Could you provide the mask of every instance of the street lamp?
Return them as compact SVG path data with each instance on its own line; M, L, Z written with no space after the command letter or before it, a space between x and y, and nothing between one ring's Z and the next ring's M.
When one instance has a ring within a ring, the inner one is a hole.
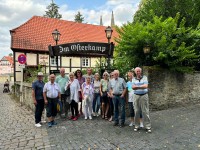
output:
M59 39L60 41L60 35L61 35L59 31L56 29L52 32L52 34L53 38L56 43L57 46ZM56 59L57 69L58 71L58 56L56 56Z
M113 30L112 29L109 25L105 30L107 39L108 39L108 43L110 44L110 38L111 40Z
M59 31L56 29L52 32L52 35L55 42L56 40L56 46L57 44L60 39L60 35L61 35Z
M111 53L111 49L110 38L111 40L113 30L112 29L109 25L105 30L106 36L108 40L109 47L109 51L107 61L107 68L109 71L110 67L110 61Z
M150 51L151 49L149 45L145 45L143 48L143 51L145 55L145 65L147 65L147 60L149 56Z
M149 45L145 45L143 48L144 55L145 54L149 54L150 52L150 46Z

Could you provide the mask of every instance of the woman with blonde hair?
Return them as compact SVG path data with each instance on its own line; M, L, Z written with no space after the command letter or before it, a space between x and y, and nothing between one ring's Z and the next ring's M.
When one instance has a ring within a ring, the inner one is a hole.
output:
M100 78L99 73L95 73L94 78L94 91L93 106L93 116L97 116L98 117L99 116L98 113L100 106L100 86L101 82L100 84Z
M109 108L108 91L109 93L108 88L109 76L108 72L104 72L103 75L103 79L101 79L100 89L100 93L102 100L102 119L108 119L108 115L107 117Z

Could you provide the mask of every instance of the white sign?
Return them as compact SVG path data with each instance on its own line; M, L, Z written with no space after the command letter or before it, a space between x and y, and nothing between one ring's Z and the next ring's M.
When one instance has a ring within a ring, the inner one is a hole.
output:
M45 66L49 65L49 56L47 55L40 55L39 58L39 64L41 65L45 65Z
M19 64L19 68L25 68L25 64Z

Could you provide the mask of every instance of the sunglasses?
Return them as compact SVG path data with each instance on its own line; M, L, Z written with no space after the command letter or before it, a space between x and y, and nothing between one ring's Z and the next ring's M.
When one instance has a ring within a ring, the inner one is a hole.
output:
M107 75L102 75L105 76L109 76Z

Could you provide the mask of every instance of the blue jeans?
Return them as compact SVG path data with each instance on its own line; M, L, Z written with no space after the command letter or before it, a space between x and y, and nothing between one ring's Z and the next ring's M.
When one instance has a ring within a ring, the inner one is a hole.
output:
M115 123L119 123L119 107L120 105L121 113L121 124L124 124L125 122L125 99L120 97L121 96L116 96L115 94L113 98L114 110L114 117Z
M93 104L93 112L94 112L98 113L100 106L100 93L94 93Z

